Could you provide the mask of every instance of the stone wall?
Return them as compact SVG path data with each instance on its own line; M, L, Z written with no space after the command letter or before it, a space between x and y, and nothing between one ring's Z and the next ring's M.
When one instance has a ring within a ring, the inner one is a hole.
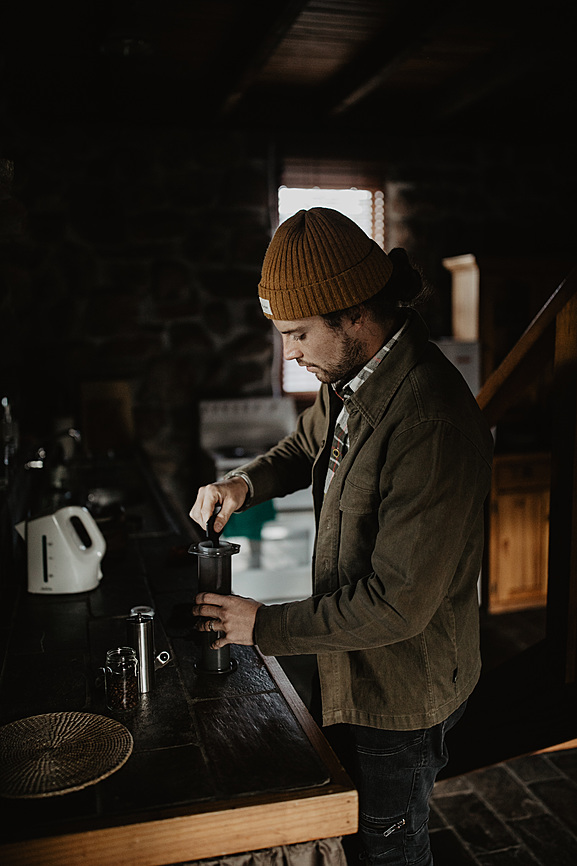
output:
M241 133L205 132L202 137L180 130L121 130L100 128L65 129L45 134L41 140L22 137L9 148L14 171L11 195L4 183L4 230L1 387L14 402L24 436L43 442L50 438L54 417L71 418L80 425L82 383L122 379L130 383L136 437L150 455L170 472L187 475L194 464L195 408L199 398L271 393L271 328L255 302L260 266L271 233L266 145Z

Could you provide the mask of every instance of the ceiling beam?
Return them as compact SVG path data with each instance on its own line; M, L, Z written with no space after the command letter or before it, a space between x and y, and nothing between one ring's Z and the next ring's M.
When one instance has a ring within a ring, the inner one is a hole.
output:
M284 0L284 2L255 3L253 14L245 17L245 24L241 31L237 31L223 51L224 59L222 80L223 84L219 113L224 116L230 115L239 105L245 96L250 85L301 13L307 5L308 0Z
M432 30L442 28L456 4L453 0L441 0L426 2L405 3L397 13L362 50L362 56L358 56L337 75L326 89L321 101L327 106L326 113L328 117L338 117L356 107L384 83L405 60L420 49Z
M439 90L433 99L428 100L421 116L439 120L447 120L472 107L494 94L504 91L512 85L518 85L535 70L546 69L549 74L555 66L556 59L567 51L567 56L573 56L569 41L574 34L563 33L554 22L542 20L532 21L526 18L515 34L497 50L479 60L467 72L452 80L451 84L443 90Z

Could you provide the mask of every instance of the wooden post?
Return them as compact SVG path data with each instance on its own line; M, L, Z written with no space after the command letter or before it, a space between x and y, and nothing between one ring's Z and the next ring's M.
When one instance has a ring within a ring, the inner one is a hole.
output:
M551 674L567 683L575 683L577 676L577 296L573 295L556 317L556 326L552 407L552 450L548 594L547 609L547 642L550 654Z

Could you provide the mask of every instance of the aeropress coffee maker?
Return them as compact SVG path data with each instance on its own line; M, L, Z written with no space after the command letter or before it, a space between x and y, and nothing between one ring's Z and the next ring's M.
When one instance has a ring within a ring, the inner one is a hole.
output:
M221 509L221 505L217 505L207 524L206 531L206 540L191 545L188 552L198 557L198 592L211 592L229 596L232 592L231 569L231 557L240 551L240 545L220 540L219 535L214 529L214 521ZM202 654L200 661L195 664L195 668L198 673L219 674L227 674L237 669L237 661L230 658L230 644L218 649L212 649L211 644L224 634L218 631L201 632Z

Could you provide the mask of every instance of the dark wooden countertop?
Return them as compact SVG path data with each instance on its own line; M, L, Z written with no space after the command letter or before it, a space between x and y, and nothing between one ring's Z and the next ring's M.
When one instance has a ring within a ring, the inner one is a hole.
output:
M196 674L195 663L202 655L190 612L196 589L196 558L186 553L191 540L138 466L128 472L132 484L121 523L112 529L100 587L87 593L46 597L26 593L24 574L13 575L21 583L12 621L2 630L7 652L0 682L0 724L43 713L67 711L89 712L116 718L130 730L135 745L128 762L107 778L76 792L39 799L0 798L0 861L4 864L119 864L153 866L347 834L356 831L357 793L275 659L263 657L256 648L232 647L238 670L226 675ZM156 651L169 650L172 660L156 673L155 686L131 715L115 714L106 709L99 673L107 648L126 643L125 620L134 604L154 606Z

